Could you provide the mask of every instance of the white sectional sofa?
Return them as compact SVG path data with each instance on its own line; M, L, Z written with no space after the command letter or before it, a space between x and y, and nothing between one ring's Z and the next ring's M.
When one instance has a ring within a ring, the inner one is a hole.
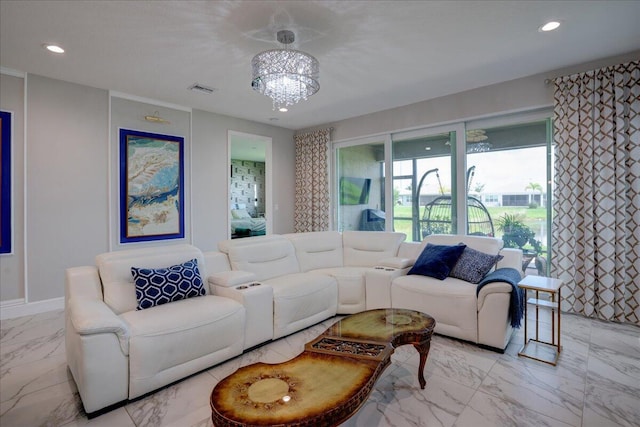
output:
M380 232L327 232L263 236L219 242L218 251L203 253L192 245L180 244L118 251L97 255L95 266L69 268L66 273L66 340L67 360L87 413L93 415L234 357L255 346L300 330L338 314L348 314L381 307L413 308L433 315L437 321L436 332L501 349L505 347L511 333L508 323L508 299L499 296L509 292L506 285L492 284L475 299L475 291L462 292L463 285L450 278L435 284L424 276L405 276L424 245L404 242L405 234ZM132 268L160 269L187 262L196 258L204 286L203 295L139 310ZM518 251L503 250L502 267L519 265ZM449 320L448 311L461 313L460 319ZM482 238L475 238L468 241L482 249ZM455 244L471 238L467 236L454 236ZM415 292L420 285L431 291ZM436 305L429 301L436 297Z

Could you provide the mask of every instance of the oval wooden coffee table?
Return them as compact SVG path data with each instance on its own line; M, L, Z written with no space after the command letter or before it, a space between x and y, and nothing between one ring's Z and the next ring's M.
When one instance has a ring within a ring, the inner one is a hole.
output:
M363 312L345 317L333 325L314 340L306 344L304 352L291 360L280 364L257 363L241 368L218 383L211 393L212 423L215 427L241 426L336 426L354 414L367 399L376 381L388 365L395 348L401 345L412 344L420 354L418 377L421 388L425 388L424 368L428 354L435 321L431 316L413 310L397 309L377 309Z

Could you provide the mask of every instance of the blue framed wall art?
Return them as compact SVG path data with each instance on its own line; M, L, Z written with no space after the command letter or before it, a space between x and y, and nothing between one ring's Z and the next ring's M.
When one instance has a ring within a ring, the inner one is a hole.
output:
M125 243L184 238L185 233L184 202L184 137L158 134L120 128L120 242Z
M0 111L0 254L7 254L12 252L12 190L11 183L12 173L11 169L12 127L12 115L10 112Z

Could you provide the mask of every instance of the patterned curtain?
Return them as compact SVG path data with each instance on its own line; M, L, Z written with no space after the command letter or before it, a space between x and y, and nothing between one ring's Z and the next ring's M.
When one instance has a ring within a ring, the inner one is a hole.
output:
M640 60L628 63L554 79L554 136L556 147L553 234L554 238L552 274L564 280L566 285L563 289L563 310L605 320L640 324Z
M294 135L296 150L294 228L295 232L324 231L329 230L330 218L329 167L329 157L330 129L325 129L306 134Z

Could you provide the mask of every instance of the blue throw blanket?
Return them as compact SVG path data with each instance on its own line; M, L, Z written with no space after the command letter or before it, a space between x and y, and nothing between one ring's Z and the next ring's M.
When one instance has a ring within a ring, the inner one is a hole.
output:
M520 273L516 269L510 268L499 268L485 276L477 286L477 294L484 285L494 282L505 282L511 284L512 288L510 303L510 308L511 326L515 328L519 328L524 314L524 292L517 286L521 279Z

